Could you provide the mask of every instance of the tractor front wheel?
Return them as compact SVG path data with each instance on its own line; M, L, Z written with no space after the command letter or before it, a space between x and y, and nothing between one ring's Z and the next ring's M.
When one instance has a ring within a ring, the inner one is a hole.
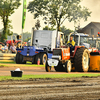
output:
M51 66L49 66L47 61L46 60L45 68L46 72L50 72L51 70Z
M71 61L69 60L65 62L65 72L71 72Z

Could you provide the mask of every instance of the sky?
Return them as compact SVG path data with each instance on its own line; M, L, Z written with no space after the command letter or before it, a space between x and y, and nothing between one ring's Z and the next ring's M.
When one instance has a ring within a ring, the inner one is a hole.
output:
M81 5L89 8L90 11L92 11L91 17L88 18L88 21L84 22L85 21L81 20L80 25L82 27L84 27L91 22L100 22L100 0L82 0ZM19 33L18 34L22 33L22 23L21 25L22 21L22 4L16 11L15 9L15 13L11 15L10 20L12 20L12 23L11 24L13 27L12 31L15 33ZM34 27L36 20L36 18L35 20L33 14L31 14L27 9L26 16L25 26L23 32L30 32L32 31L32 27ZM70 29L74 30L74 24L73 22L69 23L66 19L65 22L63 24L65 27ZM42 18L38 19L40 20L41 28L39 29L41 29L45 26L43 20L42 22ZM0 29L4 28L3 27L1 20L0 21ZM30 1L33 1L31 0L27 0L27 5L28 5ZM21 0L21 3L23 3L23 0Z

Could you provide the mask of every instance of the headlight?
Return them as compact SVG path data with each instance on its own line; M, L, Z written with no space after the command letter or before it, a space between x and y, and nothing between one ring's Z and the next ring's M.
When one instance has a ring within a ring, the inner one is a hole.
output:
M54 55L53 54L52 59L56 59L61 60L61 56L58 56Z

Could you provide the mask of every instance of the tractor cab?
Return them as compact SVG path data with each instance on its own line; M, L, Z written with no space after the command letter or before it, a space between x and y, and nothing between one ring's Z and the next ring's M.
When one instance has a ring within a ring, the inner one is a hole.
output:
M90 43L91 48L95 48L99 50L100 52L100 38L89 38L88 41L89 45Z
M91 47L90 46L90 44L88 42L88 37L89 35L81 33L71 33L68 37L68 42L70 38L72 35L74 42L75 40L75 46L83 46L87 48Z

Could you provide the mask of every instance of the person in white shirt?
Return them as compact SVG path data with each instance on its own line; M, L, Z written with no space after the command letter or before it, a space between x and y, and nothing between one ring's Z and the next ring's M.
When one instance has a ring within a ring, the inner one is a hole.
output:
M12 53L16 53L16 47L13 42L11 47L10 45L10 49Z
M7 51L8 51L8 48L9 44L8 43L4 46L4 50Z

